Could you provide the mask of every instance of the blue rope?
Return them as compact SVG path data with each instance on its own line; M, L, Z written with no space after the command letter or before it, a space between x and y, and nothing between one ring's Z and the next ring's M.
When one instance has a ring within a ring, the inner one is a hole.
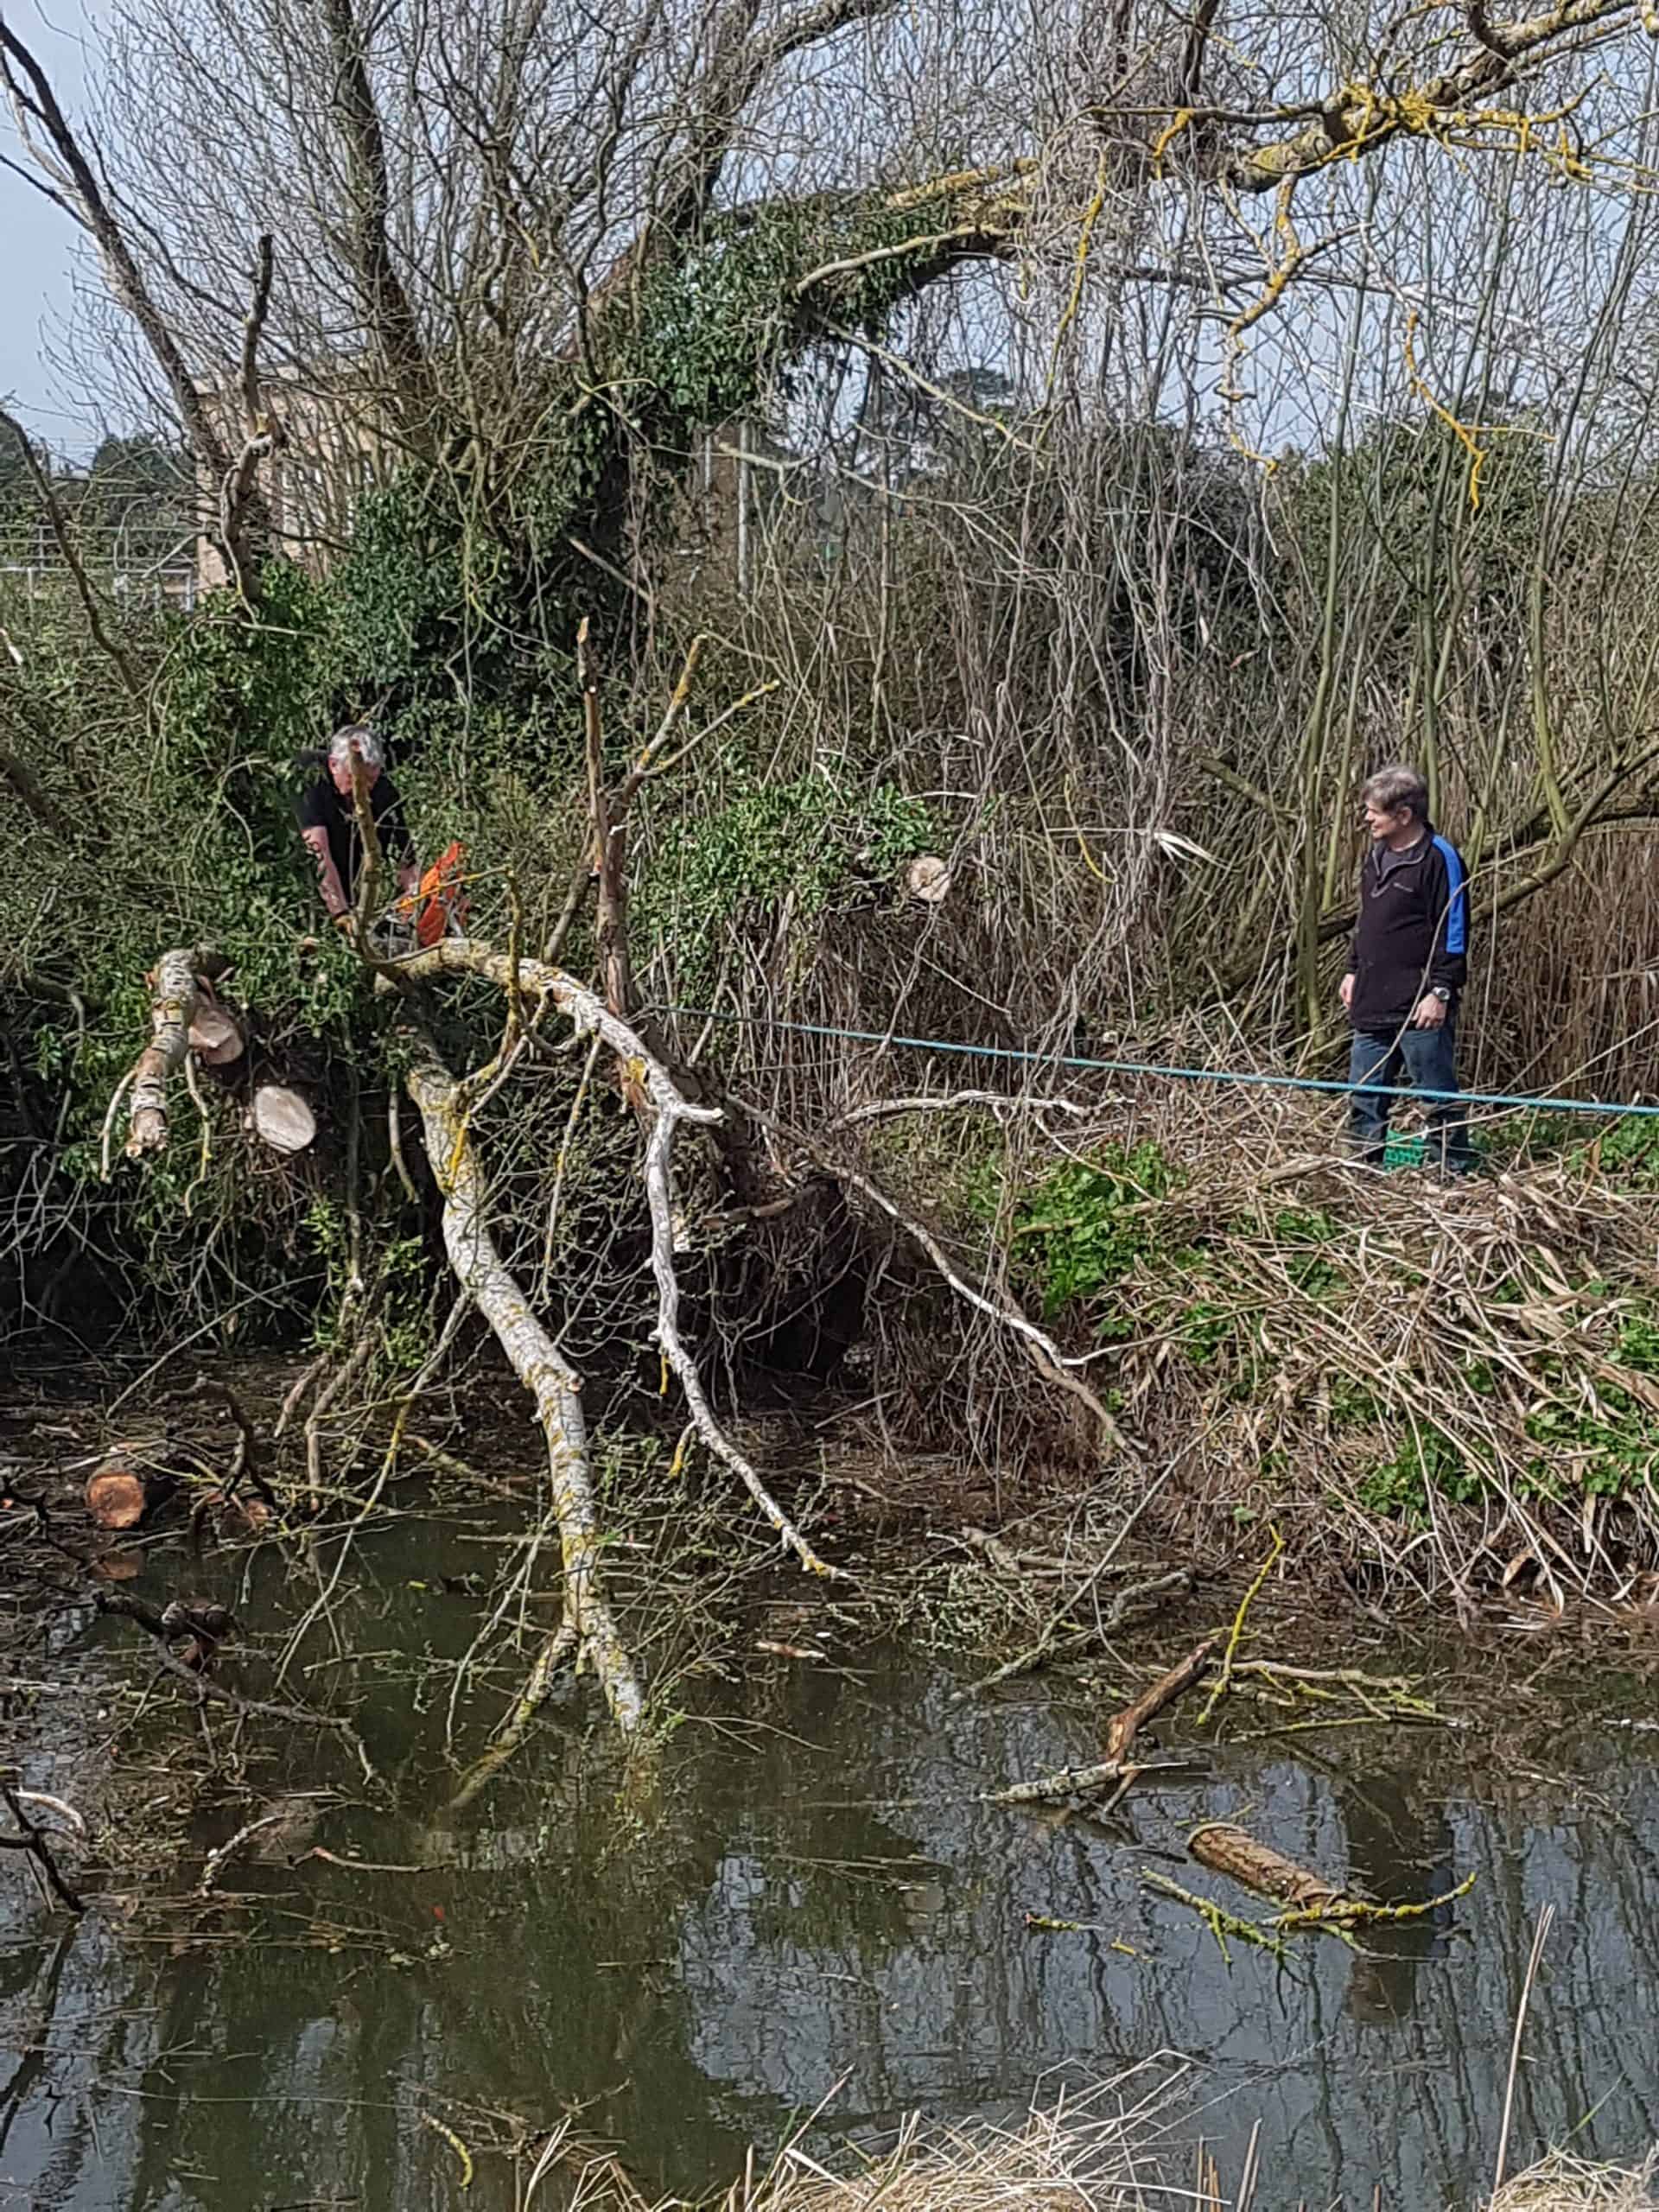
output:
M718 1020L844 1041L908 1048L1058 1068L1311 1093L1351 1095L1357 1090L1369 1096L1447 1102L1506 1109L1659 1118L1659 1105L1548 1096L1424 1090L1246 1071L1243 1071L1048 1054L1021 1049L869 1032L705 1009L671 1007L664 1011L686 1019Z

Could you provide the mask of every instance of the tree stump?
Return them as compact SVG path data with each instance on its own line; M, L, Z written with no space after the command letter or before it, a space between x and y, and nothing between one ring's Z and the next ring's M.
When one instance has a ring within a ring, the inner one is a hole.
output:
M200 1004L188 1029L188 1041L191 1051L201 1064L214 1067L231 1065L242 1057L245 1043L238 1024L217 1004Z
M298 1092L277 1084L261 1084L254 1093L247 1119L254 1133L270 1147L286 1155L305 1150L316 1138L316 1122L309 1105Z
M95 1525L107 1531L118 1532L134 1529L172 1496L179 1483L176 1472L157 1456L155 1446L125 1444L116 1446L89 1478L84 1492L87 1510Z

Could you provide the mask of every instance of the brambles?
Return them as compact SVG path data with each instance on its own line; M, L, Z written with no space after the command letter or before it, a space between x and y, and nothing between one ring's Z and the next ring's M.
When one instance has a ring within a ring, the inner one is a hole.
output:
M1119 1281L1155 1243L1154 1202L1168 1194L1175 1178L1160 1147L1147 1141L1130 1149L1109 1143L1092 1159L1055 1168L1019 1206L1012 1234L1015 1240L1033 1240L1045 1314L1052 1317L1075 1302L1087 1302Z

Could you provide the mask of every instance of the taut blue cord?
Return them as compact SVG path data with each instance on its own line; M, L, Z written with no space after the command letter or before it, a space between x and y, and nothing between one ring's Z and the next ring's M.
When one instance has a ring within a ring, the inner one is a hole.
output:
M1022 1049L861 1031L705 1009L670 1007L665 1012L686 1019L716 1020L851 1042L908 1048L1058 1068L1319 1094L1349 1095L1359 1090L1370 1096L1447 1102L1516 1111L1531 1110L1659 1119L1659 1105L1549 1096L1435 1090L1274 1074L1046 1054Z

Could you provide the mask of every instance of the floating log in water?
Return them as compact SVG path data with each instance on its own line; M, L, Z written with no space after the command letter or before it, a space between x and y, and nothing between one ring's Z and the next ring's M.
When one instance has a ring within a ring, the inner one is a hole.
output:
M298 1092L277 1084L262 1084L255 1090L248 1115L249 1126L265 1144L281 1154L292 1154L304 1150L315 1140L316 1122L309 1105Z
M1302 1866L1258 1840L1236 1824L1217 1821L1198 1828L1188 1839L1188 1852L1202 1865L1285 1908L1317 1912L1350 1903L1350 1893L1312 1870Z
M239 1027L222 1007L215 1004L200 1003L188 1031L190 1050L203 1065L217 1067L232 1064L242 1057L246 1046Z
M118 1446L89 1478L85 1491L86 1507L96 1525L108 1531L126 1531L138 1527L150 1513L164 1503L177 1488L178 1474L160 1455L156 1445L126 1444Z

